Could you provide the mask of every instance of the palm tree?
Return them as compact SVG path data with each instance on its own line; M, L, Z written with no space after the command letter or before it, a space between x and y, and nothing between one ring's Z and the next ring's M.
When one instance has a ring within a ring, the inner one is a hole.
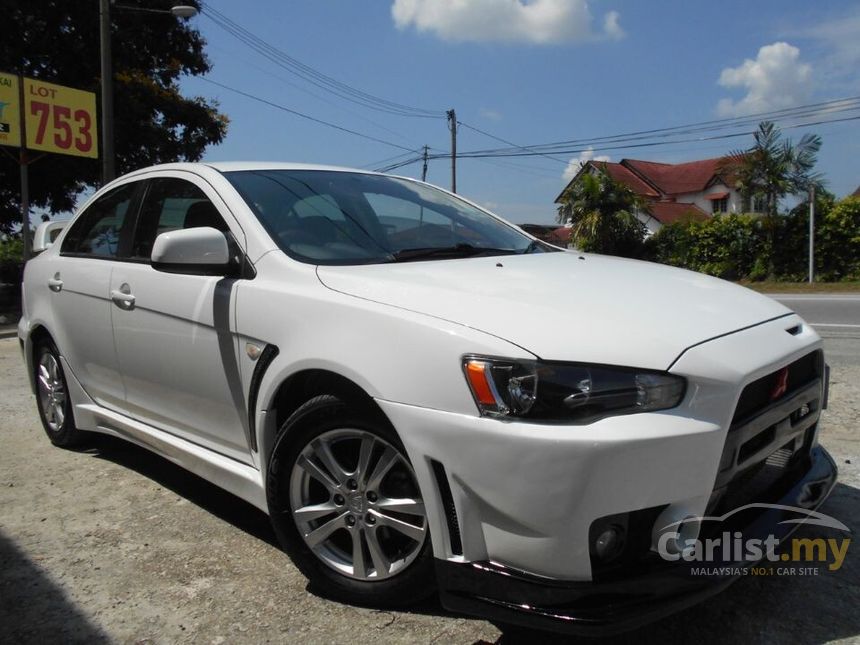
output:
M806 133L796 145L789 139L783 139L780 129L771 121L760 122L758 129L754 134L754 145L746 150L737 150L728 154L721 165L721 174L728 176L747 203L755 201L763 204L764 222L768 231L771 273L773 269L773 251L777 226L778 209L780 200L790 194L805 194L813 187L820 188L823 184L821 175L813 171L822 142L818 135Z
M575 183L566 190L562 197L558 212L558 222L572 224L571 241L576 248L599 253L628 256L636 255L644 239L645 227L635 216L636 210L644 210L644 202L626 186L614 180L604 171L592 172L583 172Z

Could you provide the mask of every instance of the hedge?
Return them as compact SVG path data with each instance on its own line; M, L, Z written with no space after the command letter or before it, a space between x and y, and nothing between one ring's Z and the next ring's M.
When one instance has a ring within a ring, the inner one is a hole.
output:
M789 281L806 280L808 268L808 211L800 206L789 214L778 216L774 222L760 216L741 214L717 215L704 221L686 221L665 226L645 242L645 257L650 260L681 267L731 280L754 280L773 279ZM822 203L816 217L815 243L817 280L828 281L860 279L860 198L849 197L835 204ZM770 225L775 227L773 249L770 243Z

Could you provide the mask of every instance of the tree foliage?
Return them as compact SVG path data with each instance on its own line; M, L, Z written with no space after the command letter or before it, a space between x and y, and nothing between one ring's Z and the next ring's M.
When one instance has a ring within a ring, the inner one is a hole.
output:
M188 22L169 15L128 10L115 6L111 14L114 81L116 166L119 174L156 163L200 159L208 145L220 143L226 132L227 118L218 112L216 103L199 96L182 96L178 84L183 75L201 75L211 69L204 51L205 40ZM0 0L0 14L11 28L0 42L0 70L100 93L99 3L94 0ZM31 204L56 212L70 210L82 189L101 183L101 161L48 153L30 166ZM0 162L0 231L8 231L19 218L19 172L17 163L5 154ZM171 3L125 0L121 5L168 9Z
M572 224L571 241L576 248L586 251L630 257L638 256L645 234L645 227L633 214L644 207L642 201L626 186L613 180L608 174L601 172L583 172L579 177L564 193L558 212L558 222Z
M787 215L779 217L773 230L767 227L763 219L754 215L719 215L701 222L681 222L663 227L645 243L645 258L733 280L761 280L769 277L790 281L804 281L808 272L808 204L798 206ZM824 281L836 281L860 278L860 198L849 197L835 203L831 194L826 193L816 199L815 256L815 278ZM776 245L770 244L773 231Z
M747 203L759 202L764 205L764 217L763 225L768 233L767 240L771 247L769 255L774 258L777 233L779 226L777 219L780 200L790 194L794 195L808 192L811 187L821 188L822 176L813 172L821 145L821 138L817 135L806 133L796 145L789 139L783 139L780 129L772 122L762 121L754 135L754 144L750 149L734 151L727 156L722 165L721 172L732 178L735 186ZM769 270L772 274L775 268L771 263Z
M758 129L754 134L754 145L746 150L733 151L727 156L722 169L727 175L734 178L735 187L748 201L757 198L765 204L765 215L775 217L778 213L779 201L787 195L806 193L812 186L821 187L821 175L813 172L821 145L821 138L817 135L806 133L796 145L789 139L783 139L780 129L773 122L765 121L760 123Z

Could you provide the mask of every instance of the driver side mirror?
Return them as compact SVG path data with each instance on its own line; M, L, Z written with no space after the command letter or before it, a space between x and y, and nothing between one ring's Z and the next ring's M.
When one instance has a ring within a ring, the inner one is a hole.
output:
M228 241L225 233L210 227L197 227L166 232L158 235L152 247L151 258L152 267L156 270L173 273L226 276L235 273L235 263L231 262Z

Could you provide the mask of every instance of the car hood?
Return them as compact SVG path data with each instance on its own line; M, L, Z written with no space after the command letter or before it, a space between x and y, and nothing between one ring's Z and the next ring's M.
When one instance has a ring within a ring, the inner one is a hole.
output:
M685 349L704 341L790 313L784 306L751 290L701 274L657 264L591 254L560 252L523 255L354 266L319 266L318 275L323 284L336 291L448 320L503 338L546 360L593 362L666 370Z

